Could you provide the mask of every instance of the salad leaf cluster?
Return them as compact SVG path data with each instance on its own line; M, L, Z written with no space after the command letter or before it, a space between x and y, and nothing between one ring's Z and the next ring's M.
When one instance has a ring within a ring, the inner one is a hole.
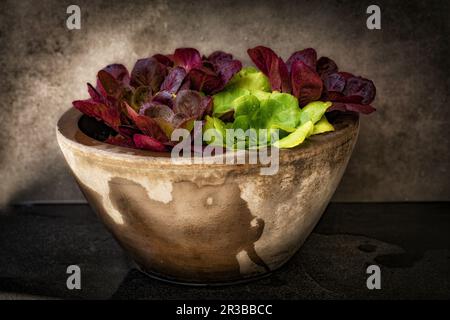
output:
M221 141L214 140L214 144L230 145L227 129L241 129L243 133L248 130L255 130L255 137L252 141L252 134L242 135L246 141L242 145L246 148L252 148L264 146L272 143L279 148L291 148L300 144L310 135L334 130L333 126L329 123L325 116L325 112L331 106L331 102L314 101L299 109L299 100L291 94L277 91L271 91L269 78L259 71L252 67L246 67L234 76L224 90L213 96L213 112L212 117L207 116L205 128L209 129L213 128L219 133L214 136L222 137ZM279 133L278 140L273 140L272 135L275 130ZM238 147L239 135L231 144ZM265 136L261 134L264 128Z
M86 115L104 123L112 130L106 142L111 144L155 151L169 151L175 144L170 138L176 128L192 130L194 121L198 120L204 122L204 130L213 129L216 135L204 143L237 148L257 148L272 144L280 148L291 148L301 144L308 136L335 130L324 114L331 111L370 113L376 110L371 105L377 91L372 81L346 72L341 72L334 61L326 57L317 58L316 50L309 48L295 52L285 61L270 48L260 46L247 50L256 67L243 67L241 62L228 53L217 51L206 57L193 48L178 48L171 54L157 54L137 61L130 73L123 64L110 64L98 72L95 86L88 83L89 99L73 101L73 106ZM252 131L250 135L229 135L227 129L243 132Z
M88 116L93 117L103 122L113 129L116 134L109 137L106 142L118 145L156 151L163 151L169 149L174 144L170 139L172 131L177 128L191 129L194 120L202 120L205 115L211 112L212 106L212 98L208 95L222 90L236 72L243 68L241 62L233 59L232 55L219 51L213 53L207 57L203 56L194 48L179 48L172 54L168 55L156 54L151 57L138 60L130 74L124 65L118 64L109 65L98 72L96 87L88 84L90 99L73 101L73 106Z
M254 64L269 78L272 90L293 94L299 101L301 107L312 101L320 100L333 102L333 106L329 110L350 111L368 114L376 110L370 104L375 98L376 90L372 81L352 74L347 72L339 72L336 63L328 57L317 58L316 50L309 48L299 51L294 52L285 63L272 49L262 46L258 46L247 51Z

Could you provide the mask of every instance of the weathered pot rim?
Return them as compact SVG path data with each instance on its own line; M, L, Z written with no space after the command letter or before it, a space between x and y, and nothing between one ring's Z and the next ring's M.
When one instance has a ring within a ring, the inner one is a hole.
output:
M69 108L60 118L57 123L56 130L58 142L61 147L67 147L76 152L88 155L93 158L104 159L119 161L123 164L126 163L161 166L172 166L191 167L195 169L206 166L211 167L230 167L230 164L214 163L210 163L213 159L224 156L213 156L207 157L209 163L196 163L188 159L177 159L174 162L169 152L155 152L111 145L92 138L83 133L78 127L78 123L82 113L73 108ZM288 163L298 159L313 157L328 148L336 148L341 145L346 143L357 136L359 129L359 114L347 113L339 116L336 122L333 123L335 131L312 136L300 146L290 149L281 149L279 153L279 159L280 163ZM240 164L232 167L262 166L260 164ZM224 157L233 157L235 152L227 152Z

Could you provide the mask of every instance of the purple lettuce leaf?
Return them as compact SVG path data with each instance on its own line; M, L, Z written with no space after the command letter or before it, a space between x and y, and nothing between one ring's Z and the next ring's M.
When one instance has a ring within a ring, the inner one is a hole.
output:
M174 99L174 95L170 93L167 91L160 91L152 97L150 101L142 105L141 106L139 110L139 114L145 114L145 111L149 108L159 105L165 105L171 108L173 107Z
M87 83L88 90L89 96L90 94L91 99L97 102L104 102L105 100L104 98L98 90L89 83Z
M327 111L327 112L336 111L346 112L347 111L361 113L365 114L369 114L375 111L376 111L376 109L370 105L359 104L349 103L333 102L333 104Z
M342 93L346 85L346 80L342 74L338 73L332 73L325 77L322 77L324 88L329 92L334 91L332 92L337 92Z
M345 96L360 96L362 99L362 104L370 104L374 100L376 93L376 89L372 81L361 77L351 77L347 79L345 88L343 92Z
M74 107L86 115L97 119L102 121L106 124L113 129L117 131L121 123L120 113L117 108L101 103L97 102L92 99L86 100L78 100L72 102Z
M98 95L105 97L111 97L115 99L120 99L129 90L130 86L130 76L128 71L124 65L118 64L112 64L107 66L98 72L97 77L97 87L93 88L90 84L88 91L92 98L97 101L102 101Z
M145 115L155 121L165 133L167 137L170 137L173 130L177 128L190 128L189 124L196 120L201 120L206 113L211 112L212 106L212 97L203 96L198 92L190 90L182 90L177 94L175 99L173 102L173 108L163 104L157 105L156 104L147 106L146 108L141 110L141 114Z
M324 83L327 90L322 98L333 102L333 106L328 111L335 111L333 110L358 112L366 114L373 113L376 109L369 104L374 100L376 93L376 89L372 81L361 77L355 77L353 74L345 72L339 72L328 75L324 79Z
M214 51L207 59L214 67L215 71L219 74L222 80L223 87L218 90L221 90L229 82L234 75L242 69L242 63L238 60L233 60L233 55L229 54L222 51Z
M190 70L189 75L190 88L194 90L203 92L207 94L212 94L221 90L225 85L222 80L221 76L211 69L205 66L201 66Z
M155 55L151 56L160 63L168 67L173 67L174 63L172 59L172 55L155 54Z
M110 74L117 81L125 86L128 86L130 82L130 75L127 69L124 65L120 64L111 64L107 66L102 70Z
M103 97L111 97L117 99L123 96L124 90L124 86L109 73L103 70L100 70L97 75L97 89Z
M316 70L319 75L323 78L326 77L331 74L339 72L338 71L338 67L335 62L331 59L327 57L321 57L321 58L317 60L316 66Z
M141 130L137 129L135 126L129 125L121 125L118 127L118 131L121 136L128 138L132 138L134 134L142 133Z
M161 91L154 95L151 101L154 104L161 104L166 105L172 108L173 107L173 103L174 95L171 93L167 91Z
M334 91L330 91L323 95L323 99L326 100L334 102L351 103L358 104L362 104L362 97L357 95L347 96L339 92Z
M172 68L166 77L162 84L160 88L161 91L166 91L172 94L178 92L187 74L185 69L181 67L174 67L176 68Z
M168 67L157 60L153 57L147 58L138 60L135 65L131 73L131 79L130 84L135 87L144 86L150 87L153 92L159 92L160 87L168 73Z
M136 148L136 146L132 138L128 137L125 137L119 134L118 135L109 137L103 142L110 144L119 146L123 147L132 148Z
M139 110L141 106L149 101L152 97L152 91L150 87L145 86L141 86L137 88L132 92L130 101L128 101L135 110Z
M133 141L135 145L137 148L147 150L161 152L166 150L166 146L163 143L156 139L147 135L139 134L135 134L133 137Z
M188 74L190 70L194 68L200 67L202 64L202 59L200 54L197 49L191 48L180 48L176 49L172 57L175 66L179 66L185 69Z
M140 115L132 108L128 105L126 105L127 112L130 119L134 124L142 133L159 141L163 142L168 140L168 139L164 132L160 127L156 121L149 117L145 115Z
M176 97L175 102L173 109L175 114L183 114L190 118L201 119L205 112L211 102L211 97L204 97L198 92L191 90L183 90L178 93Z
M312 48L307 48L305 49L300 51L294 52L286 62L287 67L289 71L291 71L293 63L297 61L301 61L313 70L316 70L317 53L315 52L317 51Z

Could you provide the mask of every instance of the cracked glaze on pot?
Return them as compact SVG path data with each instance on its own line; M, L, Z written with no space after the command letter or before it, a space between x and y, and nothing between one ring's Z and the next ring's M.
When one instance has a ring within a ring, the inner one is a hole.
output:
M218 283L237 281L267 273L281 266L298 250L317 222L325 209L342 176L357 138L359 121L357 115L342 115L334 122L335 132L314 136L301 146L294 149L280 151L280 166L277 174L269 176L260 175L260 165L191 164L181 161L173 163L169 155L114 146L102 143L87 136L78 129L79 112L72 109L64 114L58 124L57 133L59 145L81 189L92 207L120 243L144 270L162 277L183 282L206 283Z

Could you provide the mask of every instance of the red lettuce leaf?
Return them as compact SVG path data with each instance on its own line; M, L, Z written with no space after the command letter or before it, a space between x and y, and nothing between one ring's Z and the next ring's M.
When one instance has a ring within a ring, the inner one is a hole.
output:
M173 108L171 108L166 105L152 105L141 110L141 114L155 120L166 133L168 137L175 128L182 127L189 122L195 120L201 120L205 114L210 113L212 108L212 98L210 97L200 95L198 92L190 90L182 90L177 95L173 104Z
M131 120L142 133L146 135L162 142L167 141L168 139L163 130L159 126L157 122L151 118L144 115L140 115L132 108L128 105L126 105L127 111L129 116Z
M132 138L121 136L123 135L117 135L115 136L111 136L107 138L104 142L110 144L119 146L124 147L132 148L136 148L136 146Z
M320 99L322 92L323 85L322 80L318 74L304 63L298 60L293 63L291 72L292 94L298 98L300 106L303 106L312 101Z
M324 78L324 83L327 90L323 98L333 102L333 104L329 111L346 111L357 112L367 114L374 112L376 109L369 104L375 99L376 90L372 81L359 77L354 77L351 73L343 72L338 72L330 75Z
M342 93L346 85L346 80L344 76L342 74L338 73L333 73L326 76L327 77L322 77L325 89L328 91L332 91Z
M128 138L132 138L134 134L142 133L140 130L133 126L129 125L120 125L118 128L119 134L123 136Z
M170 55L156 54L152 56L152 57L160 63L168 67L173 67L173 63L174 64Z
M305 49L300 51L294 52L286 62L287 67L289 71L291 70L292 66L295 61L301 61L304 63L313 70L316 70L316 66L317 56L316 50L312 48L307 48Z
M372 81L361 77L351 77L347 79L345 88L343 92L345 96L361 96L363 104L370 104L374 100L376 93L376 89Z
M152 101L153 104L161 104L166 105L172 108L173 106L173 99L174 97L170 92L166 91L160 91L160 92L153 96Z
M278 58L278 68L280 76L281 82L281 92L290 93L292 92L292 88L293 86L291 82L290 75L290 71L289 71L287 66L281 58Z
M352 96L346 96L343 94L338 92L330 91L331 92L327 92L324 96L324 100L326 100L336 102L351 103L362 104L362 98L363 97L354 95Z
M212 53L206 58L203 59L212 62L210 63L216 64L222 62L232 61L233 60L233 56L231 54L223 52L224 51L216 51Z
M205 116L207 115L211 116L212 115L213 105L213 98L210 96L204 96L206 97L202 97L201 106L200 106L203 111L201 117L197 119L199 120Z
M211 97L204 97L198 92L191 90L183 90L178 93L176 97L175 102L173 109L175 114L182 114L189 118L201 119L209 106L211 102Z
M145 115L154 119L165 132L167 136L171 136L174 129L180 127L185 123L190 120L195 120L183 114L175 114L172 109L165 105L157 105L152 107L145 110ZM167 141L163 143L169 146L171 141Z
M223 89L223 88L231 79L234 75L242 69L242 63L238 60L233 60L233 55L229 54L222 51L214 51L206 60L213 64L215 71L221 76L223 86L219 90Z
M166 149L165 145L156 139L146 135L140 134L135 134L133 137L133 141L136 147L140 149L142 149L161 152L166 150Z
M124 91L124 86L109 73L103 70L100 70L97 75L97 89L103 97L112 97L118 99L123 95Z
M107 66L102 70L110 74L116 80L120 83L126 86L129 85L130 81L130 77L129 73L127 69L124 65L120 64L111 64Z
M327 57L321 57L321 58L317 60L316 66L316 70L319 75L323 78L333 73L337 73L338 71L338 67L335 62L331 59Z
M95 101L92 98L87 100L78 100L72 102L73 106L80 111L88 116L93 117L97 119L102 121L110 127L117 131L119 126L121 123L120 117L120 113L117 108L112 107Z
M202 59L200 54L197 49L191 48L177 48L172 56L172 60L174 61L175 66L179 66L184 68L187 72L194 68L200 67L202 64Z
M347 81L349 78L354 77L354 75L348 72L340 71L341 72L336 72L341 76Z
M142 86L140 86L133 91L131 95L131 100L129 101L134 109L137 110L144 104L148 102L152 97L152 92L150 87Z
M282 59L276 55L274 51L269 48L262 46L258 46L247 50L248 54L256 66L268 77L273 91L280 91L289 93L291 86L289 82L289 71L286 65Z
M169 107L166 105L155 105L153 106L148 108L144 110L143 109L143 114L151 118L161 118L169 122L171 122L175 114L173 110Z
M131 73L131 79L130 84L135 87L143 86L147 86L151 88L152 92L158 92L162 83L167 75L168 71L168 67L160 62L156 59L152 57L152 58L141 59L137 61Z
M344 112L346 111L355 112L366 114L369 114L375 111L376 111L376 109L370 105L358 104L351 103L333 102L333 105L326 112L337 111L335 110Z
M88 88L88 92L92 100L93 100L97 102L103 102L105 101L104 98L98 90L89 83L87 84Z
M98 94L104 97L112 97L116 99L121 98L129 87L130 83L130 76L128 71L126 67L120 64L112 64L107 66L98 72L97 77L97 88L95 89L91 86L88 90L92 98L97 101L101 101L98 96Z
M166 91L170 93L177 93L180 88L187 74L184 68L180 67L174 67L169 73L162 84L160 88L161 91Z
M190 70L189 75L190 88L199 91L203 92L207 94L212 94L221 90L224 86L221 76L215 72L211 69L205 66L203 66Z
M179 89L179 91L184 90L189 90L191 87L191 81L189 77L186 77L183 82L183 83Z

